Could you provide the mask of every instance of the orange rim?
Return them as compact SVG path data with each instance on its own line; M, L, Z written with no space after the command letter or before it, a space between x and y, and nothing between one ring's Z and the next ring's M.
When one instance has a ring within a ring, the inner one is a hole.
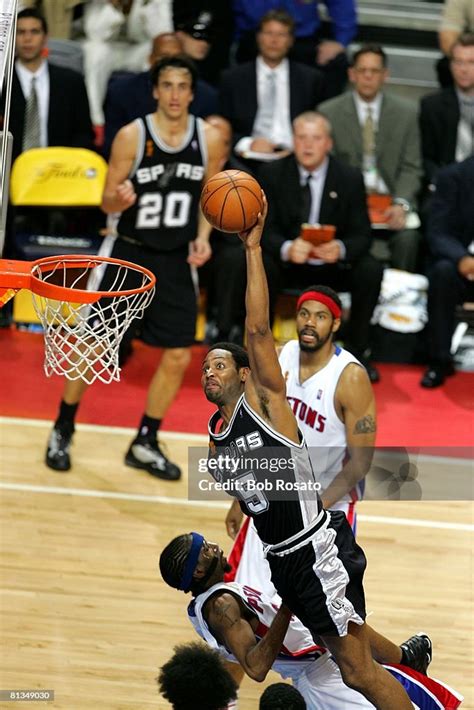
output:
M0 287L25 288L42 297L57 300L84 303L93 303L104 297L110 298L135 295L148 291L155 285L156 279L153 273L145 267L120 259L93 255L59 255L37 259L32 262L0 260ZM122 266L145 275L148 280L143 286L129 290L107 291L76 289L49 283L44 281L34 273L40 270L47 273L58 267L62 269L75 268L91 269L105 263Z

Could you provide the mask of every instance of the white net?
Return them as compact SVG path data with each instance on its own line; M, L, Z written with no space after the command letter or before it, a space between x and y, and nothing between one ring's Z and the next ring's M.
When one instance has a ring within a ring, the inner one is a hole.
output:
M59 257L53 268L49 265L46 270L41 264L34 267L32 274L43 282L70 289L66 299L56 300L33 293L34 307L43 327L45 344L45 355L44 368L46 375L59 374L71 380L83 379L88 385L97 380L106 383L120 380L119 353L120 341L134 319L141 318L154 295L153 282L148 274L132 264L101 262L99 258L88 260L87 256L78 264ZM96 302L90 303L74 302L74 289L93 289L102 278L100 285L101 291ZM146 290L135 291L145 286ZM122 291L114 296L110 293Z

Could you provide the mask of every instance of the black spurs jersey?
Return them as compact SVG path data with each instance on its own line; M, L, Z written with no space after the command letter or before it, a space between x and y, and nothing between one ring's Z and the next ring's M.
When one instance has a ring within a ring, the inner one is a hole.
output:
M179 147L173 148L164 143L158 134L153 123L153 114L149 114L143 119L136 119L139 131L139 140L136 158L129 177L132 182L137 195L136 203L121 214L117 229L119 234L133 239L150 248L161 251L168 251L181 247L195 239L197 232L199 201L207 159L207 148L202 120L189 114L187 131Z
M259 537L264 543L273 545L288 539L309 526L315 521L322 507L318 493L319 485L314 475L307 447L300 433L300 445L293 442L277 432L257 413L250 407L243 394L237 403L228 427L221 434L217 431L221 417L219 411L215 412L209 422L210 445L208 463L209 473L224 490L238 499L243 512L253 518Z

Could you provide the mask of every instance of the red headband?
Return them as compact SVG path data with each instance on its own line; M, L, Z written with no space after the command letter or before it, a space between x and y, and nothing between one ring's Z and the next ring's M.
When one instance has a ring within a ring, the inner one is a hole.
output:
M299 298L297 302L297 311L300 309L303 303L309 300L317 301L324 304L330 311L334 318L341 318L341 309L333 299L329 296L325 294L318 291L309 291L302 294Z

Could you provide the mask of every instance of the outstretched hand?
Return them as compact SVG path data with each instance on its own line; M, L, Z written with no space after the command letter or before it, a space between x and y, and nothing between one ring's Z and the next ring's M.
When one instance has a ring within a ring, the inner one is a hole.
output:
M261 212L259 212L258 218L256 224L250 229L239 233L239 237L247 248L258 246L260 243L264 225L268 210L268 206L265 194L262 189L262 194L263 208Z

